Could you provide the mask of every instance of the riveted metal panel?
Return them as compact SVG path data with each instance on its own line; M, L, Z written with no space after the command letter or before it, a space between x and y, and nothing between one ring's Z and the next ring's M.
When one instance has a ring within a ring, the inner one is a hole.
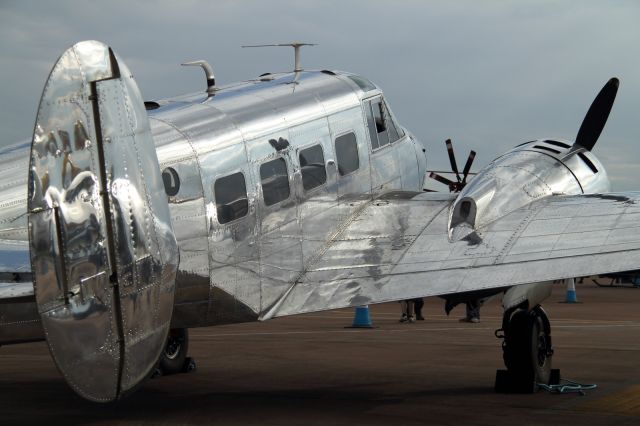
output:
M29 216L31 260L38 309L53 358L69 384L82 396L97 401L110 401L130 390L148 376L164 346L172 311L175 274L178 256L152 138L142 100L129 71L103 43L90 41L77 44L65 52L54 67L42 96L32 145L29 179Z

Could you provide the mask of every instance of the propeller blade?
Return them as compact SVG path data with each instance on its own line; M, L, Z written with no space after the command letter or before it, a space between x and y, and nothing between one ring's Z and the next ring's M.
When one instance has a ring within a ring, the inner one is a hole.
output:
M467 177L470 171L471 167L476 155L475 151L471 150L463 171L463 175L462 182L464 185L466 182Z
M458 182L462 181L461 180L457 167L455 156L453 149L451 140L448 138L445 142L447 149L449 157L452 170L455 174Z
M576 137L575 144L587 150L591 151L598 139L606 123L615 99L619 85L619 80L614 77L609 80L603 87L594 100L589 109L583 121Z
M453 181L446 178L435 173L431 172L429 176L431 178L436 180L437 181L446 185L451 185L457 183Z
M431 172L429 176L431 178L439 182L448 186L450 191L456 192L456 190L458 183L448 179L435 173Z

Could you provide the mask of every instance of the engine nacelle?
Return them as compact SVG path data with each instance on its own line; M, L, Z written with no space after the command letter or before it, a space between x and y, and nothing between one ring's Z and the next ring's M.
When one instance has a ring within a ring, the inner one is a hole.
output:
M458 240L523 206L541 198L553 195L569 195L585 193L601 193L610 191L610 184L604 167L591 152L584 149L573 149L571 144L563 141L549 140L537 140L522 144L497 158L479 172L474 178L460 193L451 210L449 220L449 238L453 241Z

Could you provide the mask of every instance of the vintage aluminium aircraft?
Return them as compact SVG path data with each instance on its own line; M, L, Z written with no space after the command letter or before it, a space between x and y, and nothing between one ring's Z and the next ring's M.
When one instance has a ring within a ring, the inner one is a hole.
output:
M427 193L422 191L427 161L423 145L397 122L379 88L364 78L343 71L304 71L297 60L294 72L267 74L253 80L218 87L209 69L207 91L155 102L144 102L128 69L106 44L86 40L65 51L53 68L44 89L31 142L0 151L0 345L46 339L57 367L75 392L93 401L112 401L130 393L159 366L166 373L181 370L186 354L188 328L247 321L261 321L280 316L436 295L458 302L504 292L503 353L510 383L523 390L550 379L552 350L549 320L539 304L550 294L550 280L636 269L640 263L640 194L610 194L606 170L591 152L608 118L619 84L612 78L596 97L573 143L548 138L523 143L492 161L458 194Z

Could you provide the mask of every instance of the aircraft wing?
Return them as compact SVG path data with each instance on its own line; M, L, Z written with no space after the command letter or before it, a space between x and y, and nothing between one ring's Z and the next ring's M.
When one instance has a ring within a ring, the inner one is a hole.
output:
M370 202L356 214L348 226L328 241L324 252L263 318L419 297L448 294L635 269L640 268L640 193L626 193L568 196L552 196L535 201L487 225L460 241L450 242L447 231L449 208L454 199L445 195L423 193L417 195L397 194Z
M638 269L640 264L640 193L625 193L547 197L517 210L488 225L462 241L450 242L447 233L448 210L456 194L424 193L394 193L368 203L349 221L349 225L335 234L306 272L261 319L409 298L442 295L559 279ZM0 300L34 295L32 282L15 282L15 273L31 278L27 242L0 240Z

